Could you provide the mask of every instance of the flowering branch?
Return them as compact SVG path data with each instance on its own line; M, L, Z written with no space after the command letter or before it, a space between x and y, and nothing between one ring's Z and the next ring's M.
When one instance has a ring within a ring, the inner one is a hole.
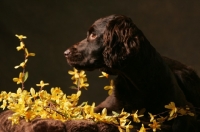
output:
M16 84L20 84L20 82L22 86L22 90L25 88L24 83L27 79L28 77L28 72L25 71L25 67L28 60L28 57L31 56L35 56L35 53L29 53L26 47L25 46L24 41L23 43L23 39L25 39L28 37L21 35L16 35L18 34L14 35L20 40L20 46L17 46L16 48L18 51L23 50L24 50L25 55L24 53L25 58L23 62L18 65L14 67L16 69L20 67L24 68L23 69L21 73L20 71L19 78L13 78L13 81L16 82L18 83Z

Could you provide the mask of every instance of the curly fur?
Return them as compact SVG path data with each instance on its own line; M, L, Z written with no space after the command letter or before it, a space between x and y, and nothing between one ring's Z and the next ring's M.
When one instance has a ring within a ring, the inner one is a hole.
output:
M88 120L72 120L64 122L63 122L59 120L49 119L45 119L37 118L33 120L28 122L23 119L20 120L19 124L16 124L12 125L11 120L8 120L8 117L12 115L13 113L12 111L8 110L1 113L0 114L0 132L109 132L113 131L114 132L118 131L118 129L116 126L104 123L96 123L92 121Z
M104 44L105 48L103 53L104 59L105 64L111 68L112 68L121 63L123 63L122 61L131 54L135 54L136 51L137 53L139 43L138 39L136 35L137 29L135 28L136 26L132 23L130 18L118 17L117 18L110 21L103 35Z
M99 69L110 74L117 75L117 77L114 82L115 88L113 93L109 96L99 105L94 109L99 113L103 108L107 108L109 112L113 111L119 111L124 108L125 111L130 112L139 109L146 108L146 110L155 114L164 111L164 106L170 102L175 102L176 106L181 107L190 106L192 111L195 111L194 107L200 107L200 79L193 69L179 62L160 55L146 38L140 29L132 22L131 18L121 15L112 15L96 20L88 30L86 39L82 40L65 51L65 55L69 64L74 67L85 70L90 70ZM168 124L172 127L165 131L177 132L187 132L192 131L197 132L197 124L196 117L184 116L176 119Z

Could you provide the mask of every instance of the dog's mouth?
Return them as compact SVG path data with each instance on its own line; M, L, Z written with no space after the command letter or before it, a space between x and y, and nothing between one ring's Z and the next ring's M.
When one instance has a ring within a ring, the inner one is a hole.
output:
M90 63L86 60L78 58L74 57L76 58L71 59L73 58L66 58L66 59L68 63L71 67L75 67L76 69L81 70L92 71L96 69L99 69L103 66L101 64L96 61L95 61L92 63Z
M103 63L103 59L99 56L97 57L93 57L92 54L86 55L82 53L78 52L77 51L72 49L69 49L64 52L64 53L67 61L69 65L76 68L76 69L89 71L93 71L93 70L102 68L104 64Z
M81 63L76 62L72 62L68 60L67 59L68 64L72 67L74 67L79 70L94 71L92 70L99 69L99 67L92 65L83 65L85 64L81 65Z
M79 70L92 71L93 71L98 68L90 67L86 67L78 65L74 65L76 66L72 66Z
M80 66L81 60L76 58L72 59L70 58L66 58L68 64L71 66L76 68Z
M99 68L98 64L94 63L95 64L90 64L85 60L83 59L85 58L77 57L78 58L74 57L72 58L66 57L67 61L67 62L71 67L75 67L76 69L81 70L92 71L96 69L100 69Z
M78 65L81 61L82 63L83 57L80 53L72 53L74 54L70 54L66 56L65 56L67 61L70 66Z

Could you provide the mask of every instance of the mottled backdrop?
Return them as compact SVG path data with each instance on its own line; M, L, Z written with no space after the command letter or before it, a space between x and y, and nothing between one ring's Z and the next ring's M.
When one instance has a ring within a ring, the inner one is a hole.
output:
M142 30L151 43L161 54L178 60L195 68L200 75L200 36L200 0L170 0L123 0L125 1L119 0L81 0L77 1L61 0L1 0L0 3L0 90L14 91L21 85L16 85L12 80L13 77L18 77L20 70L15 70L14 66L19 64L23 60L23 56L22 52L16 52L16 46L20 45L18 40L15 36L15 34L22 34L27 36L29 38L25 42L30 52L36 53L36 56L29 59L27 69L30 75L26 83L26 89L30 89L31 86L37 89L35 84L42 80L51 84L45 88L47 89L57 86L62 88L68 95L75 91L68 88L73 84L68 74L68 70L72 69L67 63L63 53L68 47L82 39L86 36L86 32L89 27L96 19L112 14L123 14L131 17L136 25ZM97 79L101 72L97 71L92 72L88 72L88 78L90 85L89 90L83 90L83 94L81 97L81 102L88 100L91 104L94 100L97 104L107 96L107 91L102 90L105 85L109 84L109 80L105 79Z

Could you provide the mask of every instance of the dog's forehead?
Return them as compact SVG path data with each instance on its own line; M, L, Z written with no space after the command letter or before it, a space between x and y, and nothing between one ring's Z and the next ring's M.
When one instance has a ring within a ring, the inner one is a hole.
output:
M111 16L104 17L99 19L94 22L92 26L94 26L103 27L107 25L107 23L113 19L115 15L109 15Z
M114 15L109 15L111 16L104 17L97 20L92 24L88 31L90 32L91 31L95 30L96 32L103 33L105 30L107 25L114 17Z

